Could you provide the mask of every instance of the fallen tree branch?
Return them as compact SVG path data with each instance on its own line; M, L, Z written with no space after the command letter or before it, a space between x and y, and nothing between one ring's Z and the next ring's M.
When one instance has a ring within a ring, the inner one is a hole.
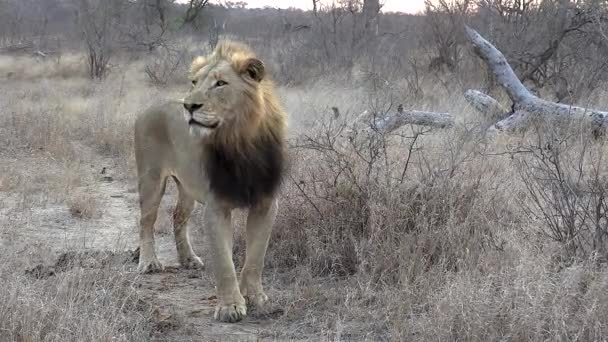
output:
M17 44L8 46L0 47L0 53L11 54L27 53L29 51L33 48L33 44L31 43L23 43L21 44Z
M501 120L491 127L489 131L511 131L523 127L527 121L529 116L548 115L557 118L571 118L578 117L591 119L592 123L601 127L605 125L608 117L608 112L557 103L544 100L537 97L530 92L521 82L515 74L503 54L474 30L465 25L466 34L469 40L473 45L475 53L484 60L490 70L496 77L500 85L505 89L507 94L513 103L512 110L507 117ZM486 95L490 100L487 101L498 103L493 99Z
M501 120L505 118L510 115L509 111L496 100L490 96L487 95L477 90L470 89L465 92L464 96L471 106L494 122Z
M505 90L512 102L511 110L507 109L493 98L477 90L467 90L464 95L468 102L476 109L495 122L489 130L491 132L509 132L526 126L530 118L541 115L545 115L555 118L587 118L597 127L603 128L608 121L608 112L547 101L539 98L531 93L521 82L502 53L473 29L465 25L466 34L473 47L475 52L486 64L491 72L495 75L498 82ZM396 113L390 113L382 117L375 116L366 110L356 121L368 123L370 127L381 133L389 133L402 126L410 124L442 128L449 128L455 125L454 115L448 113L405 110L400 105Z
M395 113L390 113L382 117L374 116L372 112L366 111L360 115L357 121L366 123L380 133L389 133L407 124L435 127L440 128L449 128L454 126L455 122L454 117L448 113L411 110L403 110L400 105L398 109Z

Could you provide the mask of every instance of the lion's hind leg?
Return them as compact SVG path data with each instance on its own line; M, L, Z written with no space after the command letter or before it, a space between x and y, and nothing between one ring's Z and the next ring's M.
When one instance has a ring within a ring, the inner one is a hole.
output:
M160 170L153 170L141 175L140 173L138 182L139 190L141 215L140 222L140 247L138 271L143 273L163 271L163 267L157 258L155 248L154 225L157 218L158 209L160 205L161 199L165 192L166 178L162 176Z
M194 252L189 239L188 227L187 223L195 204L194 199L187 194L179 180L175 179L179 193L177 203L173 213L173 224L175 240L179 261L182 267L189 269L204 268L203 262Z
M275 218L277 213L278 205L277 200L266 201L249 210L246 227L246 255L244 265L240 275L240 291L246 299L248 303L257 306L261 306L269 299L262 288L262 273L264 265L264 259Z

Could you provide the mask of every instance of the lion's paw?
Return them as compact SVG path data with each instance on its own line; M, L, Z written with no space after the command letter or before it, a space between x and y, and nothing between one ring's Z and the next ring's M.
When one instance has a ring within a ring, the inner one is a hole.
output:
M155 257L148 259L140 258L138 266L138 272L143 273L154 273L163 271L164 269L163 265L160 263L156 257Z
M257 308L263 308L265 305L269 300L268 296L263 292L262 292L252 295L245 295L245 297L247 304L253 306Z
M191 256L184 258L180 258L179 262L182 267L186 269L204 269L204 264L200 257L199 257L195 255L191 255Z
M246 305L242 304L232 304L230 305L218 305L215 311L214 318L219 321L232 323L237 322L243 319L247 314Z

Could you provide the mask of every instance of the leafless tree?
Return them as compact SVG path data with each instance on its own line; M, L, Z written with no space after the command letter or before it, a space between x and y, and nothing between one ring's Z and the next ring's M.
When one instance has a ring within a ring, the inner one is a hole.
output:
M88 0L76 0L78 21L87 50L89 74L91 78L102 78L106 75L109 61L113 51L116 38L116 26L114 25L121 15L121 5L119 0L96 1Z
M187 9L183 19L184 24L186 24L193 23L199 15L203 9L208 4L209 0L189 0Z
M172 81L184 81L183 76L179 77L181 72L186 69L186 66L189 61L187 59L187 51L165 45L161 45L156 49L146 65L144 71L153 85L160 86L165 86Z
M380 7L381 9L380 0L365 0L363 6L363 13L365 28L366 33L376 36L378 35L379 31Z
M139 8L136 10L141 10L144 14L143 21L143 25L136 22L135 25L130 26L125 35L130 38L132 42L139 46L143 46L146 50L151 51L156 47L162 45L168 28L167 9L175 2L172 0L142 0L137 4ZM132 27L136 25L144 27L140 28Z
M353 57L358 55L365 50L364 47L371 43L377 35L378 29L380 3L376 0L341 0L325 5L315 0L313 4L313 13L315 20L315 24L313 28L313 33L328 62L347 67L352 65Z
M436 56L432 57L429 63L429 70L434 71L438 71L445 67L450 71L455 71L460 57L460 51L464 41L460 32L465 18L468 14L471 8L472 0L449 1L445 0L433 1L425 0L425 20L431 36L429 40L424 36L425 44L432 44L433 52Z

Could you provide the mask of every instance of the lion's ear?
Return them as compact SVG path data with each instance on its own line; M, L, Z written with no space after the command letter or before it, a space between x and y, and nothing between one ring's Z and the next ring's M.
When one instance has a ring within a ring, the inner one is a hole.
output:
M261 82L265 75L265 68L264 63L260 60L256 58L248 58L243 64L242 73L249 77L257 82Z
M205 57L200 56L195 58L191 64L189 72L190 76L190 77L194 77L194 76L200 69L204 67L207 61Z

